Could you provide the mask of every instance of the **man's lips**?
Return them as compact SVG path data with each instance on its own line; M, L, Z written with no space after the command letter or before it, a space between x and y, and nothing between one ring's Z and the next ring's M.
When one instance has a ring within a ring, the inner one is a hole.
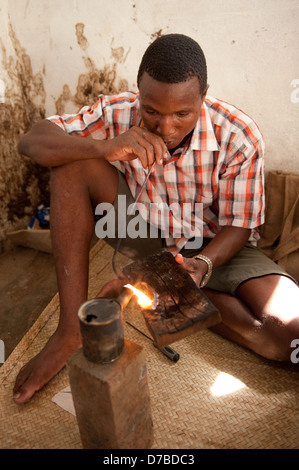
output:
M176 145L175 141L173 140L164 140L163 138L165 145L166 143L167 148L169 148L170 149L175 147Z

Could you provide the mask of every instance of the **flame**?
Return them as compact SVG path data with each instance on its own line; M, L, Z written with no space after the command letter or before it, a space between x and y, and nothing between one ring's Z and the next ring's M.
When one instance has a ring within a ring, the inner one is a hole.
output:
M126 287L132 290L133 292L137 297L137 301L141 308L151 308L154 302L155 301L151 299L145 294L140 290L130 284L127 284L123 287Z

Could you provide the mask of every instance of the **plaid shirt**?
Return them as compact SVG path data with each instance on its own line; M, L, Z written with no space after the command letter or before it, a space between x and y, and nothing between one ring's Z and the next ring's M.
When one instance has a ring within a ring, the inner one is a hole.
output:
M251 241L257 238L257 227L264 223L264 141L259 129L252 119L234 106L209 96L205 99L198 122L191 137L182 148L177 149L162 166L156 165L140 198L138 206L142 217L163 229L163 220L158 216L159 207L173 207L178 209L170 211L166 217L169 225L169 236L165 238L169 250L175 253L180 251L187 241L196 234L196 227L202 227L202 236L212 239L222 226L232 226L252 229ZM126 131L133 126L143 126L139 108L139 94L131 91L112 96L101 95L93 107L84 106L76 115L51 116L50 120L58 125L69 134L97 139L111 139ZM129 162L121 162L132 196L136 197L147 174L138 159ZM203 212L194 209L202 206Z

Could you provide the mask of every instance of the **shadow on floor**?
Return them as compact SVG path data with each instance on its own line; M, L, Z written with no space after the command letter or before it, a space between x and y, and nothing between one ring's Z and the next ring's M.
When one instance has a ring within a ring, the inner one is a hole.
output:
M4 342L5 350L5 361L42 312L49 302L57 292L57 283L53 256L30 248L15 246L6 252L0 255L0 291L1 299L0 322L0 339Z

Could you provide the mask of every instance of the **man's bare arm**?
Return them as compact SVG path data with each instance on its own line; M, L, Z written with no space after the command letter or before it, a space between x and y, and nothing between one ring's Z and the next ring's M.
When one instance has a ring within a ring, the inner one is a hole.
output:
M130 161L138 157L144 168L150 167L155 160L159 165L167 155L167 148L162 139L143 128L133 127L128 131L113 139L109 140L98 140L87 137L72 136L63 131L59 126L47 120L42 120L35 124L28 133L21 137L18 147L18 152L29 157L42 166L53 167L80 160L88 159L103 158L109 161Z
M37 163L43 166L53 167L85 158L96 158L96 152L93 140L73 137L64 132L58 125L46 120L42 120L33 125L28 133L21 137L18 146L18 152L31 158Z

